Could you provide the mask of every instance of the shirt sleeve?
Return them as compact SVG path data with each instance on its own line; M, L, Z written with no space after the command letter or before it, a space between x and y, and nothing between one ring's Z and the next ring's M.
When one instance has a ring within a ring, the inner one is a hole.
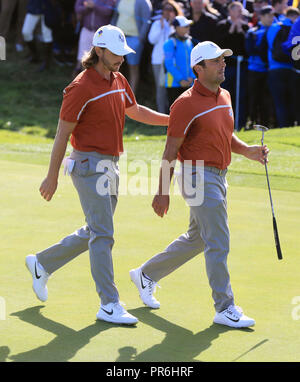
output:
M174 137L181 138L185 137L193 121L193 118L190 112L190 108L187 104L185 98L181 98L177 100L173 104L170 111L170 116L169 123L167 131L167 135Z
M72 83L64 89L63 94L63 98L62 105L60 111L60 119L69 122L77 122L85 108L88 101L91 97L86 89L82 86L77 83Z

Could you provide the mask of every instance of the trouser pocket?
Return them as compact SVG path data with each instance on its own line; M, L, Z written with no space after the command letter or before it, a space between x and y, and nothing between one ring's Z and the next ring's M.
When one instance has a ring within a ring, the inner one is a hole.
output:
M65 158L64 163L65 167L65 171L68 175L87 176L89 172L90 168L90 159L89 157L85 155L81 155L72 153L69 157Z

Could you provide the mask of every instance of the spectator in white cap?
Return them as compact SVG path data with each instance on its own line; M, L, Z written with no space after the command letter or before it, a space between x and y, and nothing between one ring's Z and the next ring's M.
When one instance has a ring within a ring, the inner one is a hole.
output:
M183 15L179 15L174 18L173 25L174 27L178 27L185 28L190 26L193 22L193 21L188 19L184 16ZM186 29L185 32L186 33L187 33Z
M187 88L191 86L195 77L191 68L190 67L190 54L193 48L196 43L189 34L190 25L194 22L183 16L176 16L173 21L172 25L175 27L175 31L164 44L163 49L164 49L165 65L166 70L165 81L165 87L167 88L167 92L169 104L170 107L177 97L184 92Z
M125 115L142 123L165 126L168 124L168 115L156 112L137 103L134 95L126 79L118 70L124 60L123 56L135 52L127 44L124 34L119 28L107 24L97 30L93 39L93 48L83 59L82 64L85 69L64 90L56 137L52 151L48 174L42 183L40 189L41 196L47 201L51 200L57 188L59 171L70 135L73 150L70 156L66 158L65 165L66 172L70 175L78 193L87 224L57 243L42 251L26 257L26 264L33 278L33 289L40 301L46 301L48 297L47 283L49 275L85 251L89 250L92 274L101 303L96 319L122 324L135 324L138 320L124 309L120 303L118 290L115 284L112 257L112 250L114 242L114 230L113 217L118 199L119 171L118 160L123 151L123 135Z
M214 323L237 328L254 326L255 320L245 315L240 307L236 306L231 286L227 260L230 244L230 239L227 214L227 189L226 172L231 160L231 151L264 164L267 156L268 149L259 145L250 146L238 139L234 133L234 120L229 92L219 87L225 78L225 57L234 53L229 49L223 49L208 40L196 45L191 52L191 65L197 77L192 87L179 96L171 107L167 138L161 165L158 190L153 200L152 206L158 217L163 217L168 212L170 201L169 191L177 158L180 162L179 184L182 194L190 209L190 220L187 232L181 235L164 249L137 268L130 271L130 277L137 287L142 300L148 307L158 309L160 304L153 295L158 281L171 273L203 251L204 253L207 274L213 297L215 310Z

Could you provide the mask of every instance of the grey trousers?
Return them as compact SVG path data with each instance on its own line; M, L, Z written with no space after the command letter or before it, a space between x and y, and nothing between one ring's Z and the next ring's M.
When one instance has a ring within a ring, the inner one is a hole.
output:
M74 166L70 174L74 185L77 190L83 211L85 215L87 225L80 228L75 232L69 235L56 244L36 254L38 261L50 275L61 267L85 251L89 250L91 271L102 304L119 301L119 295L114 282L114 277L112 255L112 250L114 242L114 234L113 215L117 204L119 179L119 171L116 157L105 156L94 152L85 152L73 151L70 157L75 161Z
M229 243L230 239L227 215L227 202L226 198L227 190L227 184L225 176L221 176L211 172L204 170L204 199L201 205L190 207L190 219L188 231L180 236L169 245L163 252L159 253L142 265L142 271L152 279L157 281L166 276L197 255L204 251L206 270L213 297L215 310L219 313L230 305L234 303L233 293L231 287L229 274L227 264L227 258L229 251Z

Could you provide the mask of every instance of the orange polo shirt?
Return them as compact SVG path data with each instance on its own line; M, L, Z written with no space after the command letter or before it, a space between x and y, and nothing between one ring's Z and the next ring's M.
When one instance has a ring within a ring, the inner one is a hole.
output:
M123 151L123 132L125 121L125 109L132 106L136 103L135 97L125 77L120 72L112 72L110 81L104 78L93 68L89 68L78 75L64 90L63 100L60 112L60 119L69 122L76 122L76 126L72 133L70 143L76 150L89 152L94 151L108 155L119 156Z
M234 126L234 121L230 94L226 89L219 88L217 94L212 92L201 84L198 80L195 80L193 87L184 92L171 106L169 125L167 132L168 136L185 138L178 154L178 159L182 162L185 160L192 160L192 164L196 164L196 160L204 160L204 165L216 167L220 169L226 169L231 161L231 143Z

